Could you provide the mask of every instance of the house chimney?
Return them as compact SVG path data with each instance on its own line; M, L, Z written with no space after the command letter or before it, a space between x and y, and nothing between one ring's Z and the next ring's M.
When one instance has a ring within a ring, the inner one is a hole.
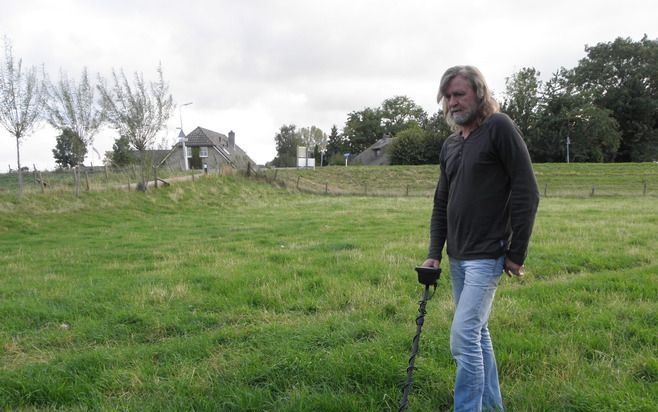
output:
M229 148L230 151L233 151L235 146L235 133L232 131L231 130L228 134Z

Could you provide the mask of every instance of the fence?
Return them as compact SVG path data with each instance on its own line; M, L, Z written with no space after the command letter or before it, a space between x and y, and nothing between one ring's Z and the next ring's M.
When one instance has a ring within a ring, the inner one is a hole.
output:
M250 166L246 172L247 176L287 189L307 193L343 196L422 197L432 197L437 180L435 168L413 169L413 173L404 175L405 169L394 170L387 175L381 173L387 168L354 168L354 174L331 175L339 169L326 174L296 169L258 169ZM545 170L536 176L542 197L595 197L614 196L637 197L641 196L658 197L658 173L576 173L549 173ZM141 168L135 165L122 168L110 167L82 167L51 172L35 170L23 172L24 193L59 193L66 192L78 195L82 192L112 190L131 191L141 189ZM145 169L147 187L165 185L172 181L193 179L205 171L186 171L168 167L150 168ZM0 192L18 192L17 172L0 174ZM225 173L221 169L204 172L209 173Z
M78 195L82 192L112 190L118 190L131 191L141 189L142 174L140 166L134 165L120 168L104 166L88 167L82 166L64 170L50 171L40 171L35 168L31 171L23 171L23 192L28 193L57 193L68 192ZM150 167L145 169L145 178L148 187L167 183L167 179L185 177L200 173L200 171L183 172L179 169L174 169L166 167ZM0 192L18 192L18 176L17 171L0 175Z
M341 181L331 176L325 176L292 169L271 169L258 172L256 176L274 185L306 193L333 195L400 197L433 197L436 185L436 177L428 181L427 177L421 177L418 182L403 179L391 180L382 179L378 181L366 178ZM658 174L616 174L612 175L590 174L582 174L576 175L555 173L538 175L537 180L541 197L592 197L619 196L630 197L649 196L658 197Z

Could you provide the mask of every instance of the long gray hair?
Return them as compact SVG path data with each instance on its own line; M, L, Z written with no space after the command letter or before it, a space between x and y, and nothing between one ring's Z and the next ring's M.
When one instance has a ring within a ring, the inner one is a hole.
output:
M444 98L448 85L456 76L460 76L467 80L471 85L477 96L479 103L477 110L476 122L477 126L481 125L490 115L500 111L500 107L497 101L493 97L491 92L482 74L476 67L467 65L455 66L448 69L442 76L437 98L437 102L442 105L442 109L445 119L454 131L461 129L458 125L454 123L449 113L448 101Z

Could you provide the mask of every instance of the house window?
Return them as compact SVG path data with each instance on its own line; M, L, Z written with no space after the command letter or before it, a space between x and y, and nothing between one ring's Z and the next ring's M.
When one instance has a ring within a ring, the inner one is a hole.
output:
M208 157L208 147L200 147L200 151L199 155L201 158Z
M186 154L188 158L192 157L192 148L188 146L186 147L186 151L187 153Z

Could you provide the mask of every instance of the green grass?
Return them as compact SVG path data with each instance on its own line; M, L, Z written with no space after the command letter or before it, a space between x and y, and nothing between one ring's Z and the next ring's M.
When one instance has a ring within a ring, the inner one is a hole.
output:
M211 177L147 193L87 192L80 196L31 194L19 200L11 193L0 196L0 410L40 411L71 410L373 411L397 410L421 291L411 268L425 258L431 199L424 197L338 197L300 194L238 177ZM491 321L506 406L511 411L653 411L658 400L658 312L655 301L658 291L658 205L653 197L542 198L524 281L505 279L499 288ZM411 411L450 410L455 366L449 353L448 338L452 307L448 272L434 297L429 303L410 403ZM390 177L408 172L392 167Z

